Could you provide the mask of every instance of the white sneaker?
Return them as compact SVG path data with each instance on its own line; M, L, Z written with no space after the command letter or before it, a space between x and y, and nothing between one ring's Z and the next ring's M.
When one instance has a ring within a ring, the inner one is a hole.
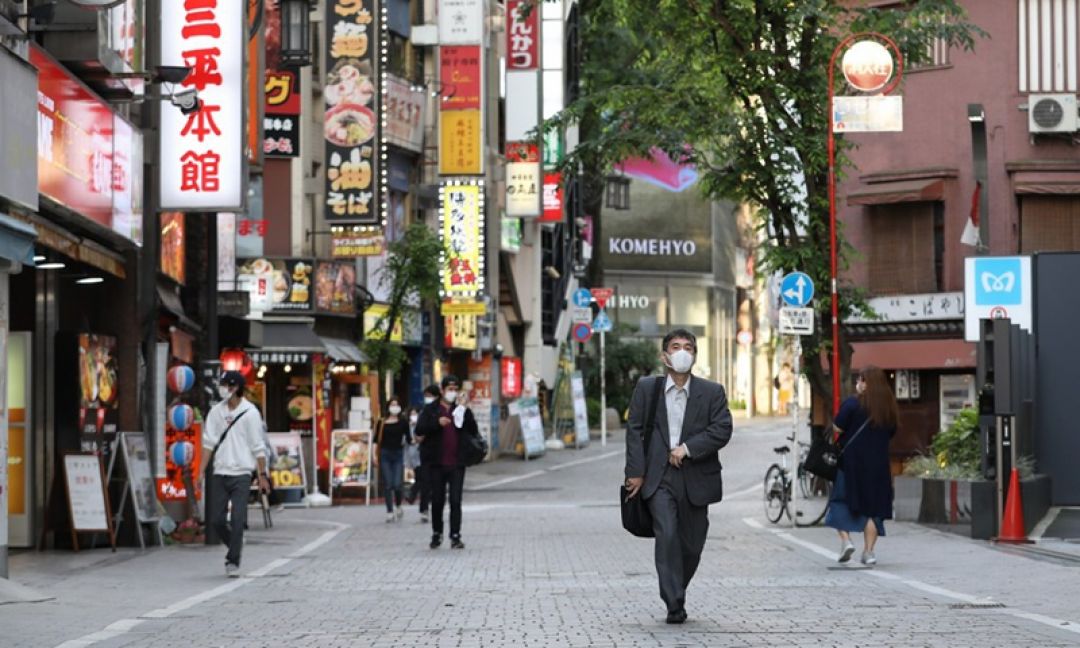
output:
M420 514L420 522L422 523L426 523L430 522L430 518L428 513L426 512Z
M240 575L240 570L239 566L227 562L225 565L225 573L228 578L238 578Z
M861 558L861 562L865 565L872 566L877 564L876 555L872 552L863 552Z
M401 520L403 518L404 514L404 510L402 507L398 507L395 509L395 513L397 520Z
M386 522L389 523L393 523L396 519L395 513L391 511L386 514Z
M842 543L841 551L837 561L840 563L847 563L851 558L855 551L855 548L852 542L848 541Z

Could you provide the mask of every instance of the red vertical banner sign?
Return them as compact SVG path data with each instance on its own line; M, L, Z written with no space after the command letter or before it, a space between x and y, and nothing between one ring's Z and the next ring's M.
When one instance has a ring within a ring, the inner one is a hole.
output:
M326 167L325 216L328 221L347 222L374 225L380 224L379 171L379 146L378 92L377 71L380 36L380 23L375 0L327 0L326 76L324 84L325 114L324 130Z
M506 31L507 39L507 60L506 65L508 70L535 70L539 68L540 57L539 40L540 31L539 26L540 3L529 0L507 0L506 13L510 23Z
M333 425L333 413L330 400L329 370L327 357L320 354L313 356L315 408L316 458L316 465L318 470L329 470L329 456L331 445L331 432Z

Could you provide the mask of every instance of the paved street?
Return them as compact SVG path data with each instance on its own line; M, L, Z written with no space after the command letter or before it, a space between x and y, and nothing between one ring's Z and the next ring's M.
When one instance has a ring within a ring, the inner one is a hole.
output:
M402 524L385 524L381 506L280 511L274 528L264 532L256 521L244 557L245 578L230 581L223 578L221 548L177 547L143 553L21 554L13 557L13 579L53 599L43 602L0 605L0 635L4 646L501 646L1080 646L1080 564L1064 557L1042 559L895 522L879 546L880 565L874 570L836 566L834 535L827 529L796 530L765 524L757 490L772 447L780 442L782 421L736 421L736 438L723 456L728 499L714 510L703 564L688 593L689 622L683 626L665 626L651 559L652 545L622 532L614 499L621 472L621 442L551 453L530 463L507 459L469 471L463 534L467 550L428 550L429 532L411 509Z

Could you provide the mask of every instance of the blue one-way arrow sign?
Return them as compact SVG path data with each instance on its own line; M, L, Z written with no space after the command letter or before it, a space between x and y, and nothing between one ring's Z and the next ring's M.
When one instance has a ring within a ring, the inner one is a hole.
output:
M814 285L809 276L802 272L792 272L783 277L781 285L781 295L783 300L787 305L795 307L804 307L811 301L814 295Z

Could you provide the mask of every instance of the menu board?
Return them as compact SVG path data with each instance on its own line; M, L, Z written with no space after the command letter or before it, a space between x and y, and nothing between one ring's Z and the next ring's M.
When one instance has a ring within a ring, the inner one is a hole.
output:
M269 433L268 437L274 454L269 461L269 471L274 490L295 489L304 489L305 483L305 477L301 435L295 431L284 433Z
M315 309L320 312L356 316L356 268L354 262L335 262L321 261L316 264L315 283Z
M371 431L335 430L332 433L332 487L367 487L371 481Z
M128 475L128 480L135 511L139 522L156 522L160 517L157 511L156 484L151 472L146 436L140 432L120 433L120 442Z
M575 371L571 377L571 392L573 404L575 435L575 444L580 447L588 444L590 439L589 434L589 427L583 377L581 371Z
M111 532L106 497L99 458L93 453L72 453L64 456L64 471L68 497L72 529L76 531L92 531Z

